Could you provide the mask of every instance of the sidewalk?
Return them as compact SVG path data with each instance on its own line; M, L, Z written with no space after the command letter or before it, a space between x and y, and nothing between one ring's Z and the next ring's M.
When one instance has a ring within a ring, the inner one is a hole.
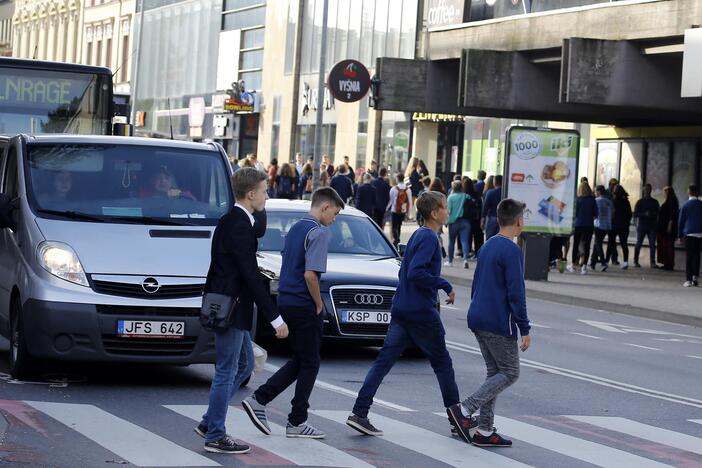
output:
M679 270L683 265L676 265L677 271L653 270L647 267L637 268L630 266L628 270L622 270L617 266L612 266L605 272L589 271L587 275L566 272L562 274L555 270L551 270L548 282L526 281L527 297L566 304L598 309L695 326L702 327L702 288L683 288L684 271ZM455 259L453 267L443 267L442 274L445 278L454 284L470 287L477 262L471 260L469 269L463 269L463 262ZM415 223L404 223L401 238L405 243L417 227ZM445 247L448 240L446 231L443 236Z

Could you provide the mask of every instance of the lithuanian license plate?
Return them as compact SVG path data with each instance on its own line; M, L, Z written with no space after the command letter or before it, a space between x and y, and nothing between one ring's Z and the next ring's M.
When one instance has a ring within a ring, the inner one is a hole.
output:
M159 338L167 337L170 338L182 338L184 335L184 322L164 321L119 320L117 321L117 335L124 337Z
M390 312L372 311L361 311L341 310L341 323L359 323L382 324L386 324L390 323L391 316Z

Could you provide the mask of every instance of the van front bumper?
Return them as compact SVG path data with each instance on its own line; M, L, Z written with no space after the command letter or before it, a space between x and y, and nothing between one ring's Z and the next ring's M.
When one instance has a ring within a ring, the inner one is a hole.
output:
M104 305L52 302L30 299L25 302L22 313L25 338L29 353L34 357L76 361L141 362L176 364L215 363L214 333L201 329L198 308L154 307ZM117 335L117 320L145 320L183 322L185 327L183 338L125 338Z

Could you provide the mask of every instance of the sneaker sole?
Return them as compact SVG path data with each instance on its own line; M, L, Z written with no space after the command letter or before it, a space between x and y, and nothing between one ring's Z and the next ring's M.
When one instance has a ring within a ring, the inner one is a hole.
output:
M458 436L463 440L468 443L470 443L472 439L461 430L459 429L460 425L459 421L457 421L452 412L448 409L447 408L447 413L449 418L452 422L454 424L454 428L455 428Z
M286 434L287 439L288 438L297 438L318 439L323 439L327 436L325 434L319 435L312 435L292 434Z
M271 430L262 423L255 415L254 410L248 402L245 399L242 403L242 406L252 422L260 431L266 435L271 435Z
M212 447L206 446L205 445L204 450L211 453L232 454L243 454L248 453L252 450L251 449L250 447L244 450L238 450L234 451L224 450Z
M471 441L472 444L479 447L501 447L508 448L513 446L511 445L507 445L489 444L485 444L473 442Z
M346 420L346 424L350 427L365 435L372 436L383 436L383 431L373 432L366 429L362 426L352 421Z

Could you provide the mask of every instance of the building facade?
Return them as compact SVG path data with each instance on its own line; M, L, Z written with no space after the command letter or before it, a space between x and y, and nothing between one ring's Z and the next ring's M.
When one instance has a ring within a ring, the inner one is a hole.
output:
M592 183L604 184L611 178L619 178L634 202L640 197L642 185L649 182L660 200L664 186L673 186L679 199L684 201L688 184L702 182L702 46L702 3L695 0L632 0L617 2L585 0L542 1L500 0L426 0L417 60L381 60L376 72L382 81L376 92L377 110L414 112L416 117L412 137L414 154L428 162L430 172L448 180L458 173L475 176L479 168L494 174L503 172L505 129L514 124L574 128L580 130L581 142L579 176L587 176Z
M368 167L372 159L395 168L406 164L409 148L410 114L403 112L378 112L369 107L369 98L355 103L336 102L327 90L322 97L317 96L323 9L323 0L282 0L269 3L267 9L258 150L259 159L267 161L274 157L281 161L292 160L297 151L308 157L314 153L317 108L324 106L321 153L328 153L337 164L345 154L355 167ZM383 56L413 58L415 54L418 8L418 0L329 0L325 77L336 62L346 59L359 59L374 75L376 58Z
M13 28L14 30L13 22L15 3L13 0L4 0L0 2L0 56L10 57L12 56Z
M32 0L16 0L14 17L13 57L67 62L80 63L82 51L81 47L82 35L83 3L79 0L56 0L52 1Z

